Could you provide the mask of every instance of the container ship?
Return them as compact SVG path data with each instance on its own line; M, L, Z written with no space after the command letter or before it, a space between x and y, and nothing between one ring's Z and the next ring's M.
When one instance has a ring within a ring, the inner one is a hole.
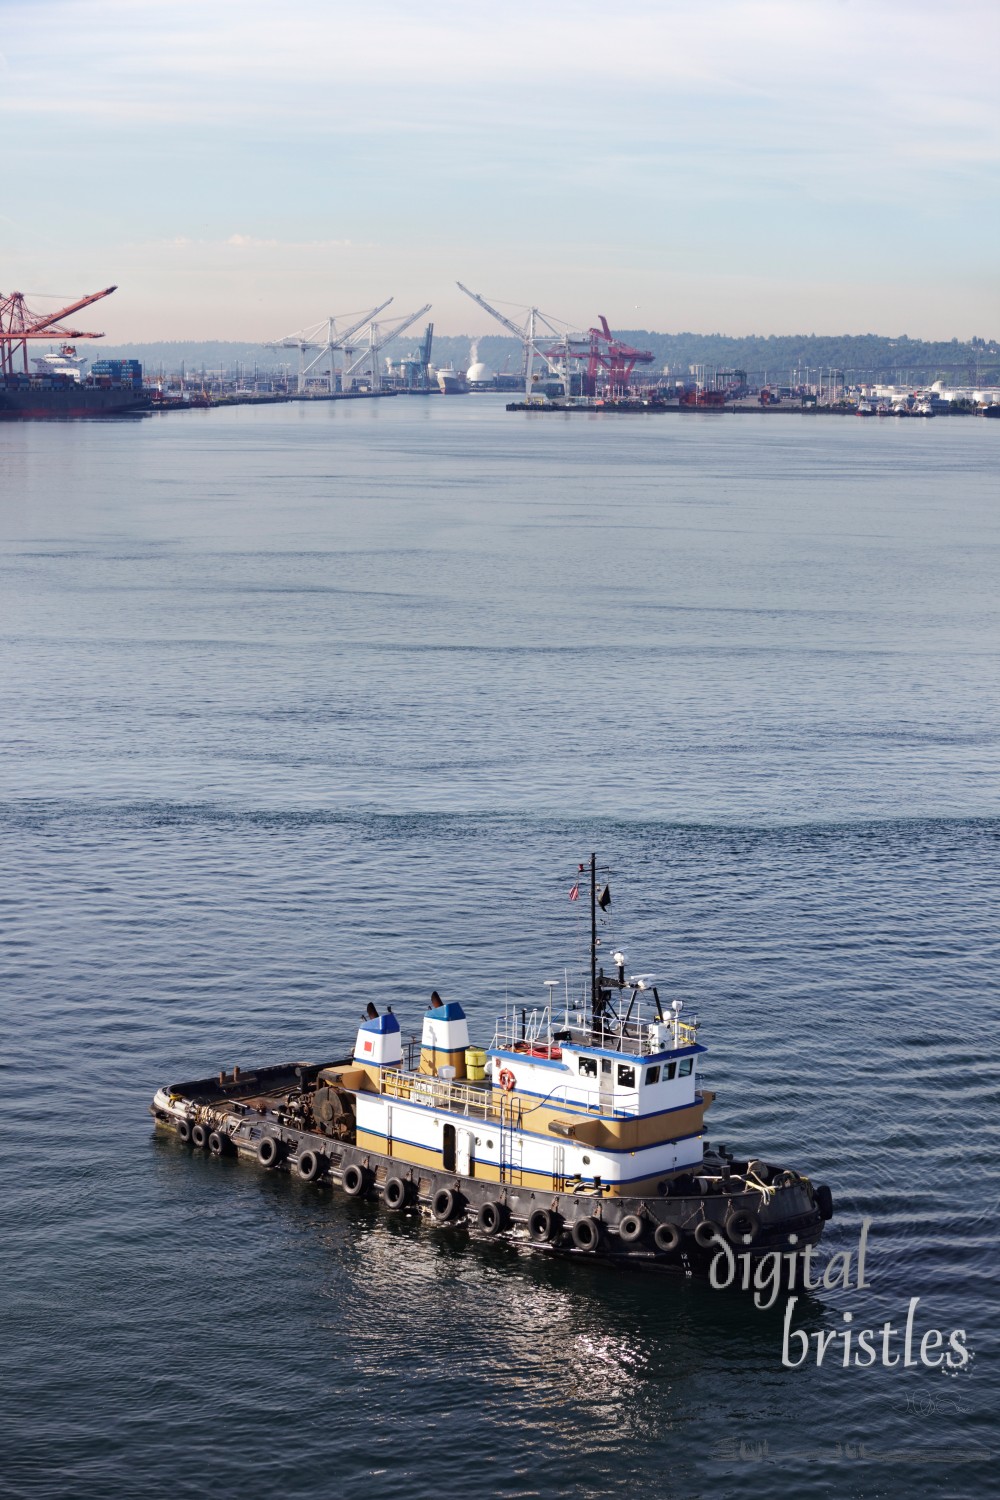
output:
M768 1255L792 1262L817 1242L834 1209L831 1191L791 1166L704 1141L704 1116L714 1097L700 1079L704 1047L693 1019L681 1020L682 1001L662 1002L652 975L628 975L624 953L615 950L606 974L598 925L611 900L606 878L598 891L596 860L590 857L590 972L578 996L557 1002L558 983L549 980L544 1003L508 1003L486 1048L473 1047L464 1006L433 992L418 1037L407 1043L392 1008L368 1003L352 1049L331 1060L223 1069L217 1076L160 1087L150 1106L156 1124L188 1148L245 1161L357 1199L375 1199L390 1213L408 1213L488 1239L505 1235L536 1251L655 1271L708 1274L717 1256L745 1256L747 1267ZM569 898L578 900L586 869L582 864Z
M23 293L0 294L0 419L52 419L100 416L146 410L152 402L143 386L142 367L136 360L100 360L93 363L89 376L82 373L87 361L77 356L73 343L63 342L58 351L34 358L35 372L29 372L28 343L37 340L100 338L103 334L64 327L59 320L116 290L113 286L80 299L52 315L40 314L28 308Z

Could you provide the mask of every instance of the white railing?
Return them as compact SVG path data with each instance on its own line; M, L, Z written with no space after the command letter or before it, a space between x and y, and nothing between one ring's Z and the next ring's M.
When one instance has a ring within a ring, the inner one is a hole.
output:
M594 1048L639 1057L695 1045L697 1040L697 1020L682 1022L672 1016L657 1024L645 1019L632 1019L622 1024L602 1019L592 1023L576 1016L569 1022L553 1024L550 1013L546 1007L532 1009L512 1007L504 1016L497 1019L492 1046L505 1051L527 1051L541 1047L547 1049L547 1055L558 1057L560 1044L583 1048ZM658 1025L660 1039L654 1040L653 1024Z
M510 1094L497 1088L386 1068L381 1070L381 1093L386 1096L427 1107L487 1120L500 1120L504 1101L510 1101L505 1117L509 1117L511 1105L525 1119L538 1109L565 1109L573 1113L583 1112L590 1117L636 1117L639 1113L639 1091L622 1091L600 1094L580 1091L580 1096L571 1095L574 1085L559 1083L544 1097L527 1101L514 1091Z
M381 1092L385 1095L429 1107L486 1119L499 1119L499 1110L491 1089L487 1087L471 1085L460 1080L452 1080L393 1069L381 1069Z

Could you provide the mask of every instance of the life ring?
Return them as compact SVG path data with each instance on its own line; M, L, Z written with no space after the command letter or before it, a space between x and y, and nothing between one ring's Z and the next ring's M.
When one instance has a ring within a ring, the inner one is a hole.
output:
M709 1218L702 1218L694 1229L694 1239L699 1248L706 1250L718 1246L723 1239L723 1230L721 1225Z
M823 1220L828 1221L833 1217L834 1207L831 1189L826 1184L820 1184L815 1187L815 1202Z
M544 1209L536 1209L530 1215L528 1221L528 1233L531 1240L537 1243L547 1243L553 1241L561 1231L563 1222L561 1215L552 1210Z
M370 1174L359 1165L353 1163L345 1169L342 1178L343 1191L350 1197L359 1197L367 1191L370 1181Z
M407 1182L399 1176L391 1176L386 1180L383 1195L386 1206L392 1210L399 1210L406 1206L409 1195L409 1188Z
M516 1079L514 1073L508 1069L502 1069L498 1076L498 1083L501 1089L509 1093L516 1087Z
M596 1251L600 1244L602 1231L600 1220L592 1216L585 1216L573 1221L570 1231L575 1247L582 1251L591 1252Z
M203 1149L207 1144L209 1135L209 1131L207 1127L199 1122L192 1127L191 1134L191 1139L192 1143L196 1148Z
M669 1222L659 1223L654 1233L654 1242L656 1249L663 1253L673 1253L680 1247L682 1240L681 1232L676 1224Z
M643 1238L645 1231L645 1221L637 1214L627 1214L619 1223L619 1235L622 1243L632 1245L638 1242Z
M725 1229L727 1235L733 1243L747 1245L751 1244L758 1234L760 1227L759 1218L752 1212L745 1209L737 1209L730 1213L726 1220Z
M297 1172L300 1179L305 1182L312 1182L318 1179L326 1169L326 1159L320 1152L308 1149L299 1153L297 1160Z
M210 1153L215 1156L219 1157L227 1153L229 1146L229 1138L221 1132L217 1130L213 1130L208 1137L207 1143Z
M431 1208L432 1215L437 1222L442 1224L450 1222L455 1215L459 1204L458 1195L451 1189L442 1188L437 1191L432 1199Z
M506 1227L508 1216L506 1206L496 1201L488 1201L481 1206L477 1215L477 1227L486 1235L490 1237L497 1235Z
M269 1169L275 1166L281 1158L283 1151L282 1144L279 1139L273 1136L264 1136L258 1144L257 1153L258 1162L264 1167Z
M190 1120L183 1118L178 1122L176 1134L182 1143L186 1144L190 1143L192 1131Z

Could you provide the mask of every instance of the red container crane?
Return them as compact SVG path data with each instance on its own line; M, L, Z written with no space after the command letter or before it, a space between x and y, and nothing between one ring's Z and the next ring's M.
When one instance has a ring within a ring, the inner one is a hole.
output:
M58 338L64 340L102 338L104 333L91 332L59 326L59 320L109 295L117 289L114 285L73 302L54 313L46 315L33 312L28 308L23 293L14 292L6 296L0 295L0 375L13 375L18 348L22 351L24 372L28 374L28 359L27 344L29 340Z
M585 337L572 337L562 348L556 347L543 352L549 357L565 356L565 350L569 347L570 357L587 362L587 386L593 394L599 376L603 375L603 383L612 397L619 397L627 394L635 364L650 364L656 360L653 351L636 349L614 336L604 315L599 315L600 328L590 327Z

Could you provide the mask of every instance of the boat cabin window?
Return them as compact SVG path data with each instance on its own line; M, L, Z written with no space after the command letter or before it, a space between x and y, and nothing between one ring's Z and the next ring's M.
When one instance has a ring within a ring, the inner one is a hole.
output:
M648 1085L657 1083L660 1079L660 1069L659 1065L655 1065L648 1068L645 1075L645 1083Z
M579 1075L589 1077L597 1077L597 1059L585 1057L578 1058L578 1071Z
M688 1058L680 1061L679 1068L679 1072L678 1076L685 1077L691 1074L693 1066L693 1058Z
M619 1086L630 1088L635 1088L635 1070L634 1066L619 1064L617 1070L617 1079Z
M602 1072L609 1074L611 1073L611 1061L605 1057L602 1061Z
M674 1080L677 1065L676 1062L670 1062L663 1065L663 1077L664 1081Z

